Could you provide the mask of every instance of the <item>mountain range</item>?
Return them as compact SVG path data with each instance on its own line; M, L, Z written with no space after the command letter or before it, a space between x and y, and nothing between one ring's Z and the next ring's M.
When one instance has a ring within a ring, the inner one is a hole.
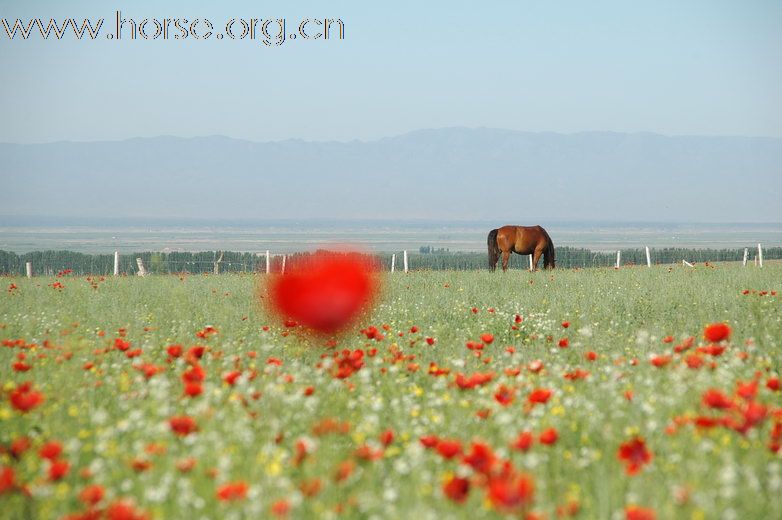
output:
M540 133L480 128L448 128L416 131L375 141L313 142L294 140L260 143L218 136L192 138L162 137L95 142L60 142L41 144L0 144L0 190L3 194L0 215L122 218L126 217L310 219L380 219L493 220L518 223L542 223L553 220L601 220L617 222L782 222L782 139L759 137L666 136L650 133L585 132L572 134Z

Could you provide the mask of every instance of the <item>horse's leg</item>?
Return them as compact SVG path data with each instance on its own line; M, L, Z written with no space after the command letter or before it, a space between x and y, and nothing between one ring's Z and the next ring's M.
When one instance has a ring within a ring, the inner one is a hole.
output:
M532 272L536 271L537 269L538 264L543 252L543 248L537 248L534 250L533 257L533 267Z
M510 251L503 251L502 254L502 266L503 272L506 272L508 268L509 259L510 255Z

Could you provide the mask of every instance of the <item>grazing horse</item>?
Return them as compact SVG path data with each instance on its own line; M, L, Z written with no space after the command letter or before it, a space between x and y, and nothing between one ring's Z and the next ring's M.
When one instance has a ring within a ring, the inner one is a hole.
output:
M495 271L500 254L502 254L502 267L503 271L507 270L509 259L511 252L523 255L533 254L533 270L535 270L542 254L544 261L544 269L555 268L555 253L553 241L542 226L514 226L508 225L500 228L491 230L488 235L488 253L490 270Z

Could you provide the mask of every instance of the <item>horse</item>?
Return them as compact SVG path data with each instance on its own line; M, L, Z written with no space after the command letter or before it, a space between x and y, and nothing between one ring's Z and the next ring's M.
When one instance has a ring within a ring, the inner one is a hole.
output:
M533 271L537 269L538 263L542 254L544 261L544 269L555 268L555 251L553 242L545 229L540 226L516 226L508 225L490 231L487 238L489 267L491 271L495 271L500 254L502 254L502 266L503 272L507 271L509 259L511 252L523 255L533 254Z

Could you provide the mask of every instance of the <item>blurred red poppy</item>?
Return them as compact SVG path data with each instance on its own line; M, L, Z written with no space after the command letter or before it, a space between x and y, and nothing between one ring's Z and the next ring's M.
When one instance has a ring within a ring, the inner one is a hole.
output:
M634 505L630 505L625 508L625 512L626 520L656 520L656 515L654 509L644 508Z
M626 467L626 473L629 475L637 474L644 465L650 463L653 457L652 453L648 450L644 439L640 437L636 437L620 445L617 454L618 459L625 463Z
M168 421L172 431L179 436L185 436L198 430L197 424L193 418L188 416L177 416L172 418Z
M463 503L467 498L470 488L470 482L466 479L454 476L444 483L443 488L443 493L450 499L458 503Z
M31 382L24 382L11 393L10 398L11 403L14 408L23 413L27 412L39 405L45 400L43 394L35 390L33 390Z
M317 332L327 334L337 332L356 320L373 300L378 290L378 282L375 269L369 257L354 253L343 254L324 252L290 262L284 274L277 275L271 279L268 290L270 303L274 311L285 320L293 320Z
M717 342L728 339L731 333L731 328L727 324L723 323L714 323L705 327L704 332L704 336L708 341L716 343Z
M230 482L222 485L217 489L216 494L217 498L223 501L238 500L246 498L249 487L247 483L243 481L238 481L234 482Z

